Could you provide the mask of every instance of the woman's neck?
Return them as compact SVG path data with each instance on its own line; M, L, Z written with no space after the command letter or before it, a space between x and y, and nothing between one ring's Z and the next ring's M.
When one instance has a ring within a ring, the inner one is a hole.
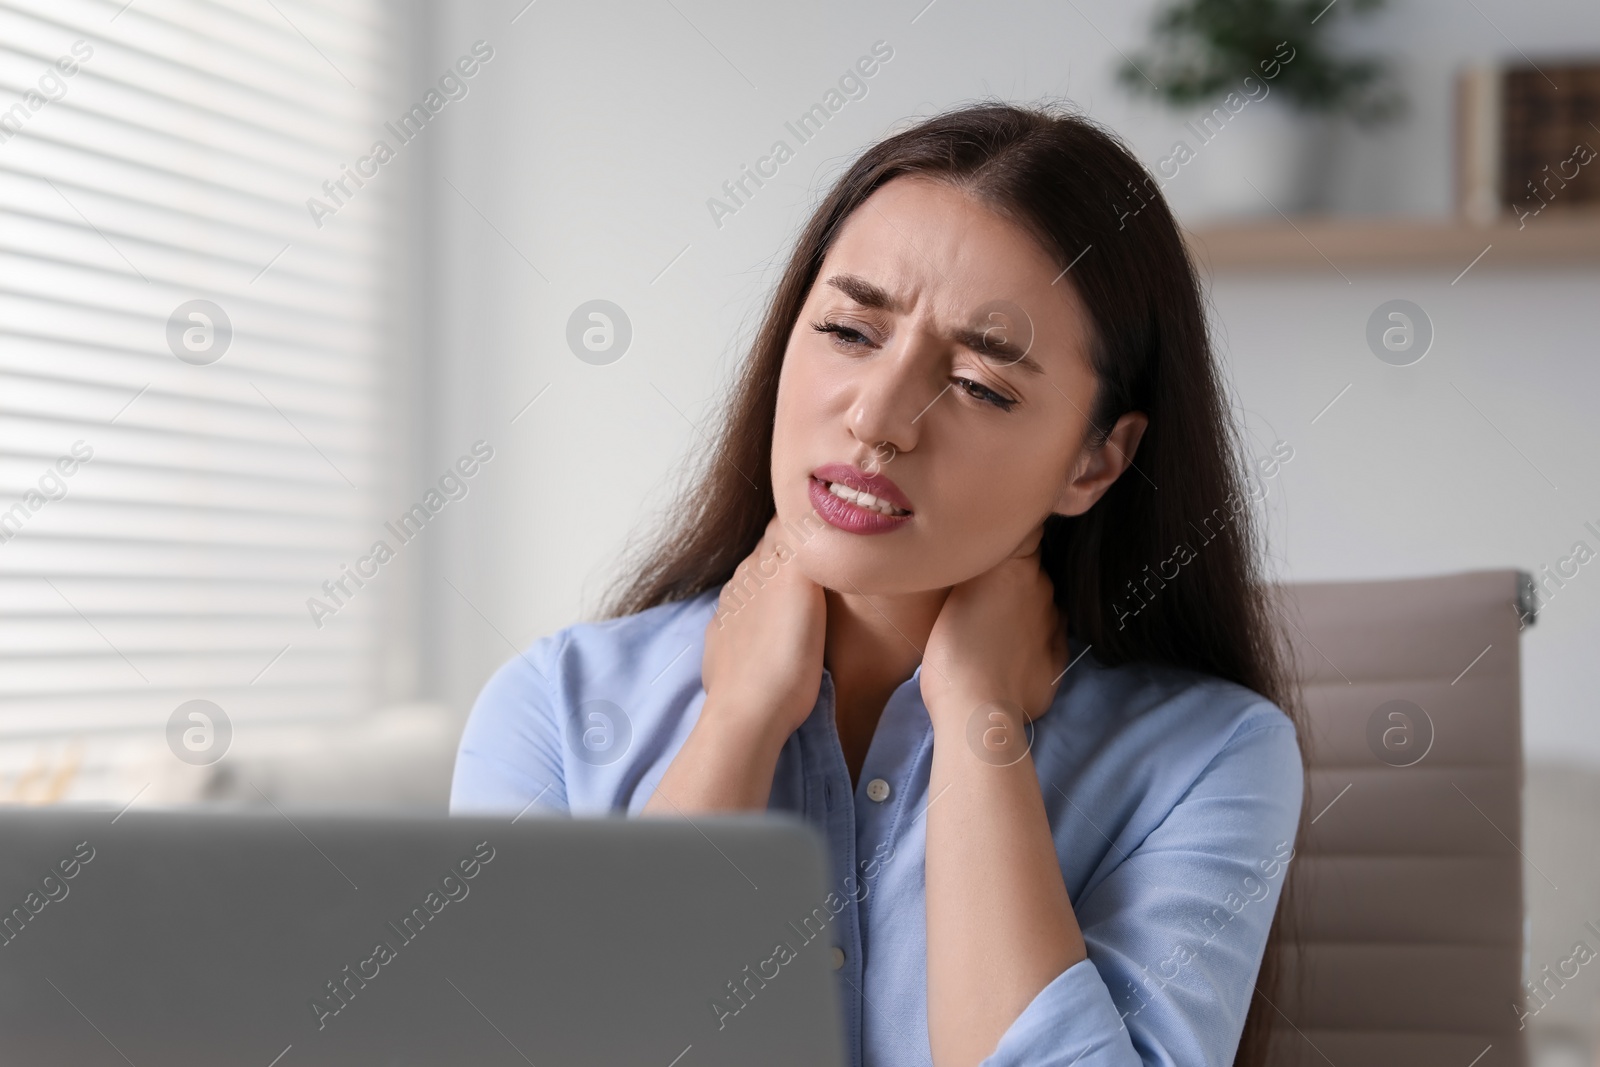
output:
M871 596L826 590L827 612L824 662L834 681L837 726L852 781L857 779L877 723L889 696L915 672L948 589L938 589L907 595Z

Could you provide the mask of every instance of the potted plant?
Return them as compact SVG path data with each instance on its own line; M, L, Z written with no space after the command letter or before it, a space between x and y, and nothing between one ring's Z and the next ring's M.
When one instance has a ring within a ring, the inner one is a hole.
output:
M1194 116L1185 125L1186 137L1164 161L1163 182L1177 176L1172 159L1210 158L1201 170L1211 179L1207 202L1223 214L1251 214L1304 211L1318 208L1329 161L1334 122L1343 118L1367 128L1398 118L1406 106L1387 62L1373 56L1341 56L1329 39L1335 22L1367 15L1385 3L1379 0L1170 0L1153 15L1150 47L1126 59L1117 74L1120 84Z

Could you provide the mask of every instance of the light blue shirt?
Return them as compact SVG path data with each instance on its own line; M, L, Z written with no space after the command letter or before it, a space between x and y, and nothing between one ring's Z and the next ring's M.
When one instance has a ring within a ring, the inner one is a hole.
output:
M1047 713L1037 719L1031 751L1062 873L1089 954L1042 989L1002 1036L988 1067L1103 1067L1231 1065L1292 848L1301 804L1302 771L1292 722L1276 705L1242 686L1196 672L1148 665L1105 666L1074 639L1069 668ZM619 619L574 625L537 641L502 666L483 688L466 725L455 766L451 813L517 812L531 803L579 815L641 810L698 718L706 695L700 683L704 630L716 604L716 590ZM825 669L814 710L781 750L768 807L798 813L824 835L844 904L831 931L845 958L838 972L846 1045L852 1067L930 1067L926 995L924 823L934 735L920 695L920 668L888 700L853 789L836 730L833 681Z

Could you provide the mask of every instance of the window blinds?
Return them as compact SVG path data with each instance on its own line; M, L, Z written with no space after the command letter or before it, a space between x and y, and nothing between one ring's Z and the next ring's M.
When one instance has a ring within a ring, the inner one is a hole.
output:
M374 140L392 98L400 48L377 0L0 0L0 737L161 728L181 703L212 700L232 718L323 716L366 710L376 698L381 590L364 590L319 629L306 604L372 541L384 492L379 483L390 381L381 324L393 238L386 206L399 179L387 173L348 191L337 214L317 225L306 205Z

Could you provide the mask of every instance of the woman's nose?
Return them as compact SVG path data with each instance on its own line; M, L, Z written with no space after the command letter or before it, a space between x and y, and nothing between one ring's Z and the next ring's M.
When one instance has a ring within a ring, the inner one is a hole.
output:
M848 418L849 428L857 439L872 447L886 443L898 452L906 452L915 447L929 411L945 387L935 369L936 351L913 337L904 340L897 338L878 352L877 358L860 364Z

